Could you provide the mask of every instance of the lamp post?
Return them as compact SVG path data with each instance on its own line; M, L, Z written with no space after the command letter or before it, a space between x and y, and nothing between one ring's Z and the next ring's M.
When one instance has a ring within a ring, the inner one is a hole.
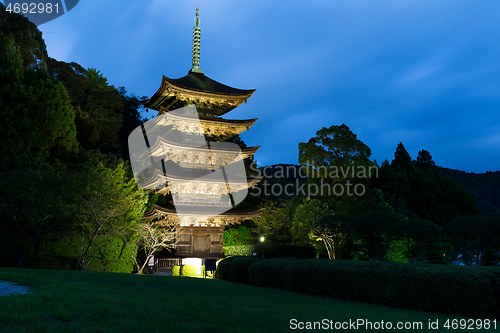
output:
M265 240L264 236L262 236L260 237L261 249L262 257L264 257L263 248L263 244Z

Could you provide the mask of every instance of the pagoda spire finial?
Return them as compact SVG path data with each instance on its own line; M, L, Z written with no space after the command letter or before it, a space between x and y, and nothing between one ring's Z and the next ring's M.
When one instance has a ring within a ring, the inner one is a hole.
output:
M193 29L193 34L192 57L192 67L190 71L191 72L200 73L204 73L202 72L204 71L199 68L200 60L200 44L201 30L199 26L200 21L199 16L199 8L197 8L196 11L195 26Z

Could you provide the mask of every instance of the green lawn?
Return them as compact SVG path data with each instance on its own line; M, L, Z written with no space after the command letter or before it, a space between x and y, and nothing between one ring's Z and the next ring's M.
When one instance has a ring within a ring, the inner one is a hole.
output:
M0 332L229 332L291 332L303 330L289 328L291 318L303 322L327 319L340 322L361 319L377 322L391 322L395 326L397 322L422 322L425 329L405 330L401 332L460 332L467 330L449 330L442 327L446 321L455 317L385 307L290 293L285 291L261 288L215 280L206 280L197 278L111 273L0 268L0 280L6 280L29 286L33 292L27 295L0 296ZM441 330L427 330L428 321L439 319ZM371 331L382 332L386 330L367 330L359 328L357 332ZM495 329L483 330L491 333L499 330Z

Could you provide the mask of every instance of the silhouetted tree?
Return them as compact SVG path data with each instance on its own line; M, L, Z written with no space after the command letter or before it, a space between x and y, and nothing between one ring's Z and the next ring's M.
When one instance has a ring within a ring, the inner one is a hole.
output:
M387 255L390 239L388 231L391 226L401 221L404 217L392 211L375 211L373 212L367 212L360 215L351 222L349 228L349 232L352 233L356 243L358 243L363 254L372 260L387 260Z

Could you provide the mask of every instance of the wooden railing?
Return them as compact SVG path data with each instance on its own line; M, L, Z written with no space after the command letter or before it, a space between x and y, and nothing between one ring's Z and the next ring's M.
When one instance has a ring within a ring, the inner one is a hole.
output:
M168 269L173 267L174 266L178 266L182 265L182 258L156 258L157 264L157 268L160 269Z
M182 264L182 259L184 258L155 258L155 262L156 270L159 269L170 269L174 266L181 266ZM206 259L214 259L218 260L221 258L217 258L213 257L215 258L203 258Z

